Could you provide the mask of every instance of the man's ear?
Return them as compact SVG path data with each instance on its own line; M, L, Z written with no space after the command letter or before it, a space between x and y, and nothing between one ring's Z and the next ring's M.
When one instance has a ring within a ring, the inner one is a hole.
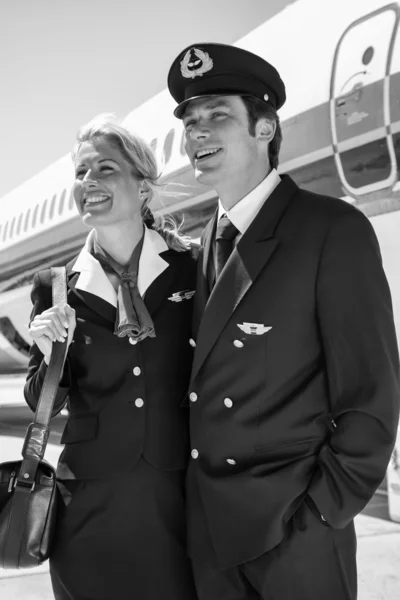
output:
M258 120L256 127L256 139L261 142L265 142L270 143L274 137L276 129L276 124L275 120L269 119L263 117Z

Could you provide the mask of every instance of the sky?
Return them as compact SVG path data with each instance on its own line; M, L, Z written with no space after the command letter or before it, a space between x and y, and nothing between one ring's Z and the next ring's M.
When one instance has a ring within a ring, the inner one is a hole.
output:
M120 118L166 87L166 78L170 64L181 50L192 43L211 42L233 43L294 0L203 0L199 2L175 0L14 0L2 5L2 17L0 25L0 129L1 133L0 156L0 197L70 151L78 128L98 113L113 112Z

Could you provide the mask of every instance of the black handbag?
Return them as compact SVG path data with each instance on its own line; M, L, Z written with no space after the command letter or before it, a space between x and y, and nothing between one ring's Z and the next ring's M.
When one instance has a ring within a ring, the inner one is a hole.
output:
M55 526L58 494L55 469L43 458L49 435L49 425L55 398L63 368L67 349L67 343L55 341L52 346L51 356L34 419L27 429L22 451L22 460L0 464L0 566L4 569L14 569L38 566L49 557ZM66 275L64 267L51 269L53 305L64 305L66 301Z

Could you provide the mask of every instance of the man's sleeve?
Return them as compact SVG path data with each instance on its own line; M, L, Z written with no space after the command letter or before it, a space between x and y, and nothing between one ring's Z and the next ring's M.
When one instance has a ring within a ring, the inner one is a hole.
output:
M336 219L326 238L320 262L317 289L318 316L326 366L328 388L334 427L329 441L322 447L308 493L330 526L343 527L365 507L384 477L395 441L399 415L400 388L399 383L399 359L389 287L383 269L379 247L372 225L361 212L353 209Z
M45 362L43 355L36 344L34 342L30 349L30 353L27 378L24 388L24 395L27 402L31 409L35 412L48 367ZM51 307L52 303L51 298L51 282L50 271L46 271L42 274L47 283L42 285L40 273L37 273L34 278L31 296L33 307L30 318L30 322L34 319L35 315L40 314L45 310ZM62 376L56 396L53 411L53 416L60 412L67 401L68 392L70 385L69 363L67 358Z

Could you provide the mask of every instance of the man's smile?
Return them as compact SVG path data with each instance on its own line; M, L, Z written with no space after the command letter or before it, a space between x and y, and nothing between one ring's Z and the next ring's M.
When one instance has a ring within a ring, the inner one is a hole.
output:
M196 163L203 162L208 159L218 154L222 151L222 148L215 147L213 148L205 148L198 150L194 153L194 159Z

